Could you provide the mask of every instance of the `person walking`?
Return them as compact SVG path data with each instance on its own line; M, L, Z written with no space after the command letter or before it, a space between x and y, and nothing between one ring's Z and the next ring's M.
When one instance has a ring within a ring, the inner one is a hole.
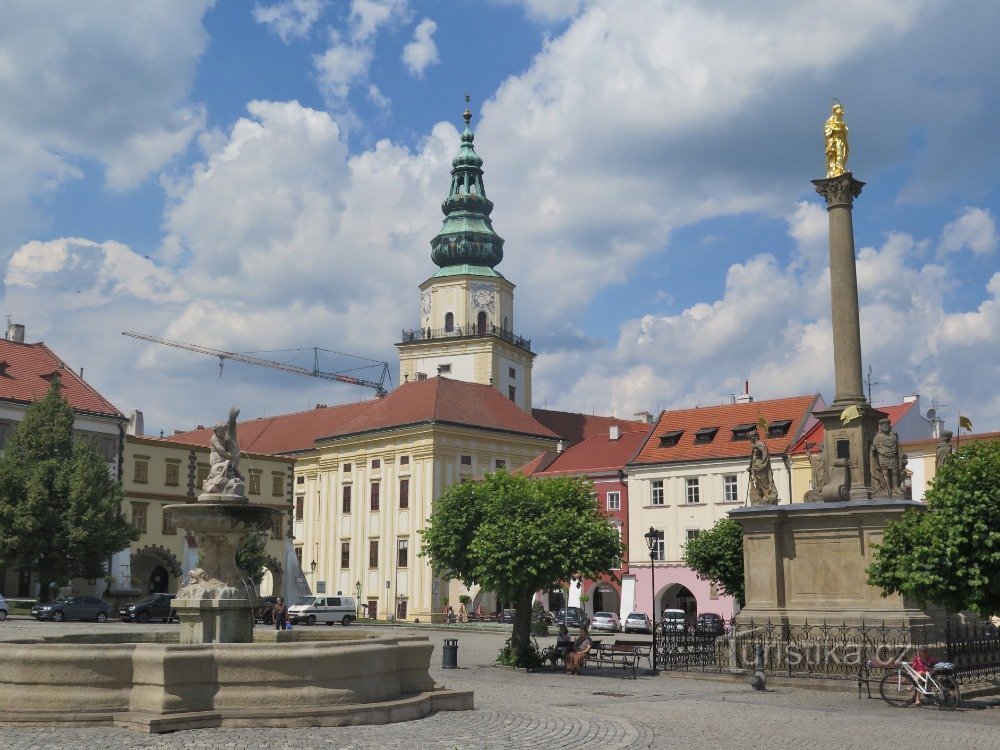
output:
M288 616L288 609L283 598L278 596L272 610L273 621L275 625L275 630L285 630Z

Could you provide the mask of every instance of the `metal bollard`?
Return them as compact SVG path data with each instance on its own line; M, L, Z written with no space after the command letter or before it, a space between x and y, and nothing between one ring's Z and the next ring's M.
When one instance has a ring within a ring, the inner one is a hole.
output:
M457 663L458 639L444 639L442 669L457 669Z

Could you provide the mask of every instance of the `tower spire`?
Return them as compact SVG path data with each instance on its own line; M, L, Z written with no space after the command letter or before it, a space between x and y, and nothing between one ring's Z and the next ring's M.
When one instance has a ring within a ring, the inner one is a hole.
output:
M432 261L443 269L458 266L465 266L468 273L495 276L493 269L503 258L503 239L494 231L490 218L494 205L486 196L483 179L483 161L474 148L474 134L470 126L472 115L469 105L470 96L465 94L466 107L462 116L465 124L458 153L452 161L450 193L441 206L445 217L441 231L432 239Z

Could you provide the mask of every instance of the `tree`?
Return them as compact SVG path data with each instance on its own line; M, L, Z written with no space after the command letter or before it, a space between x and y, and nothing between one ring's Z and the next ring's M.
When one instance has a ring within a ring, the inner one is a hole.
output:
M58 381L54 381L44 398L30 406L6 443L0 463L0 566L16 566L35 571L42 582L40 597L44 602L51 595L50 584L65 585L72 578L102 578L106 573L105 564L109 556L138 539L138 532L122 513L121 485L111 477L107 462L86 440L73 440L74 413L60 392Z
M532 666L531 608L533 593L576 574L591 579L618 567L623 553L618 531L599 510L590 481L567 478L531 479L498 471L479 483L463 483L452 486L437 501L422 537L421 555L429 556L436 574L461 580L468 586L476 584L496 593L500 599L515 602L516 611L509 651L512 665Z
M869 584L881 588L884 596L899 593L923 605L931 603L945 607L949 611L972 610L985 617L1000 613L1000 441L980 441L961 448L940 468L926 497L927 511L907 510L898 521L887 524L882 543L876 551L874 560L867 570Z
M716 584L721 592L736 599L741 607L745 602L745 587L742 526L736 521L729 518L722 518L710 529L701 532L687 542L684 549L684 560L686 565L694 571L700 579L710 581Z
M252 581L255 586L259 585L263 579L268 556L266 552L266 547L268 536L266 532L250 534L243 539L235 552L235 558L237 565Z

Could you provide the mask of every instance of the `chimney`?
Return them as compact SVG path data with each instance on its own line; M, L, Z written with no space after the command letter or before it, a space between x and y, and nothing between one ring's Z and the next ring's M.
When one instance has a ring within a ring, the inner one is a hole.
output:
M754 398L750 395L749 386L749 380L745 380L744 385L744 392L736 398L736 403L752 403Z
M24 343L25 337L25 328L24 324L12 323L8 325L7 335L7 339L16 343Z
M144 434L144 422L143 413L139 410L133 410L129 419L129 424L126 430L126 434L131 436L142 437Z
M652 424L653 420L653 416L650 412L646 411L636 412L633 416L634 420L646 424Z
M620 439L620 427L617 423L609 427L609 440L616 441Z
M428 380L427 379L427 374L423 372L416 372L415 374L414 372L415 378L415 380L420 381Z
M919 394L911 394L904 397L903 400L904 403L915 403L919 406L919 402L920 398Z

